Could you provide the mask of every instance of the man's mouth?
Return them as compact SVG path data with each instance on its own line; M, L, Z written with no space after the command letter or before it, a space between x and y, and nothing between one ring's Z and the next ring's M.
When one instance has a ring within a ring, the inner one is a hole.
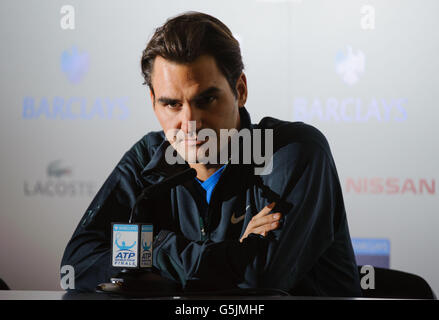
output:
M184 139L184 141L185 145L190 146L198 146L204 144L208 139L203 140L191 139L188 138Z

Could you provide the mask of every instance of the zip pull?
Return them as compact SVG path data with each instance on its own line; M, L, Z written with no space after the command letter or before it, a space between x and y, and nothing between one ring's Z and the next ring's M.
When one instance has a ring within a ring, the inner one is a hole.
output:
M206 233L203 220L201 216L199 217L200 229L202 237L202 240L206 240Z

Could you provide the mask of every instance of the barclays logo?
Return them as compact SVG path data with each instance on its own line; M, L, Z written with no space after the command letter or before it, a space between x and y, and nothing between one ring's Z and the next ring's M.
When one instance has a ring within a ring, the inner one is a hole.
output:
M73 84L79 83L87 72L89 68L89 57L87 53L80 52L76 46L73 46L70 50L66 50L62 52L60 61L61 63L61 69L65 74L70 82Z
M341 50L337 52L335 60L335 70L337 74L341 77L344 83L350 86L356 84L359 80L360 76L364 73L365 65L365 55L361 50L357 50L357 52L354 52L351 46L347 46L346 51Z
M308 97L296 96L293 101L293 117L294 121L312 122L316 121L328 123L353 123L357 124L373 122L386 124L389 123L403 123L407 121L409 116L407 107L408 99L404 97L382 98L372 96L368 98L352 96L338 97ZM336 54L335 63L335 71L342 78L343 82L349 86L355 85L359 80L365 69L365 54L360 50L354 51L351 46L347 46L345 51L341 50Z
M128 105L128 97L110 98L99 97L91 101L84 97L69 97L71 98L55 97L51 98L45 97L38 99L28 96L23 98L22 109L22 119L39 119L41 118L57 120L93 120L97 119L108 120L124 120L129 118L130 111Z
M22 119L31 120L37 119L68 120L125 120L129 118L130 114L130 110L128 104L128 97L124 96L120 97L93 97L75 96L65 97L54 95L56 96L43 96L39 97L25 96L22 102ZM75 46L68 50L64 50L61 55L60 62L61 71L65 74L70 83L77 84L81 82L89 69L89 55L81 51Z
M353 97L342 98L330 97L326 99L316 98L309 99L305 97L296 97L293 102L293 117L294 121L313 122L315 121L337 123L367 123L371 122L382 123L398 123L405 122L408 117L406 104L408 100L404 98L384 99L373 98L366 100L361 98Z

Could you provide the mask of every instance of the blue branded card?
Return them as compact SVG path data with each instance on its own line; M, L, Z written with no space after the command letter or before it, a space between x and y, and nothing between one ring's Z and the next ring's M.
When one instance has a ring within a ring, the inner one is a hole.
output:
M356 259L357 265L371 265L377 267L386 268L390 268L390 241L387 239L361 238L352 238L352 243Z
M113 244L112 265L115 267L136 268L138 265L138 236L139 226L130 224L113 224Z

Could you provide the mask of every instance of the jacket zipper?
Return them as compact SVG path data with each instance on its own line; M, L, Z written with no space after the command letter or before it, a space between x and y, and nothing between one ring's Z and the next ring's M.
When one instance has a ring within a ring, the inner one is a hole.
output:
M227 165L226 166L223 171L219 180L213 189L210 201L208 205L207 218L207 225L205 226L202 218L200 215L200 227L203 241L210 237L209 226L210 226L211 214L211 208L212 206L209 204L213 202L215 194L216 188L217 190L218 185L221 181L221 179L225 179L223 177L227 170L230 170L228 165L230 160L230 158L225 165Z
M201 235L201 240L203 241L207 240L207 236L204 224L203 218L200 215L199 219Z

